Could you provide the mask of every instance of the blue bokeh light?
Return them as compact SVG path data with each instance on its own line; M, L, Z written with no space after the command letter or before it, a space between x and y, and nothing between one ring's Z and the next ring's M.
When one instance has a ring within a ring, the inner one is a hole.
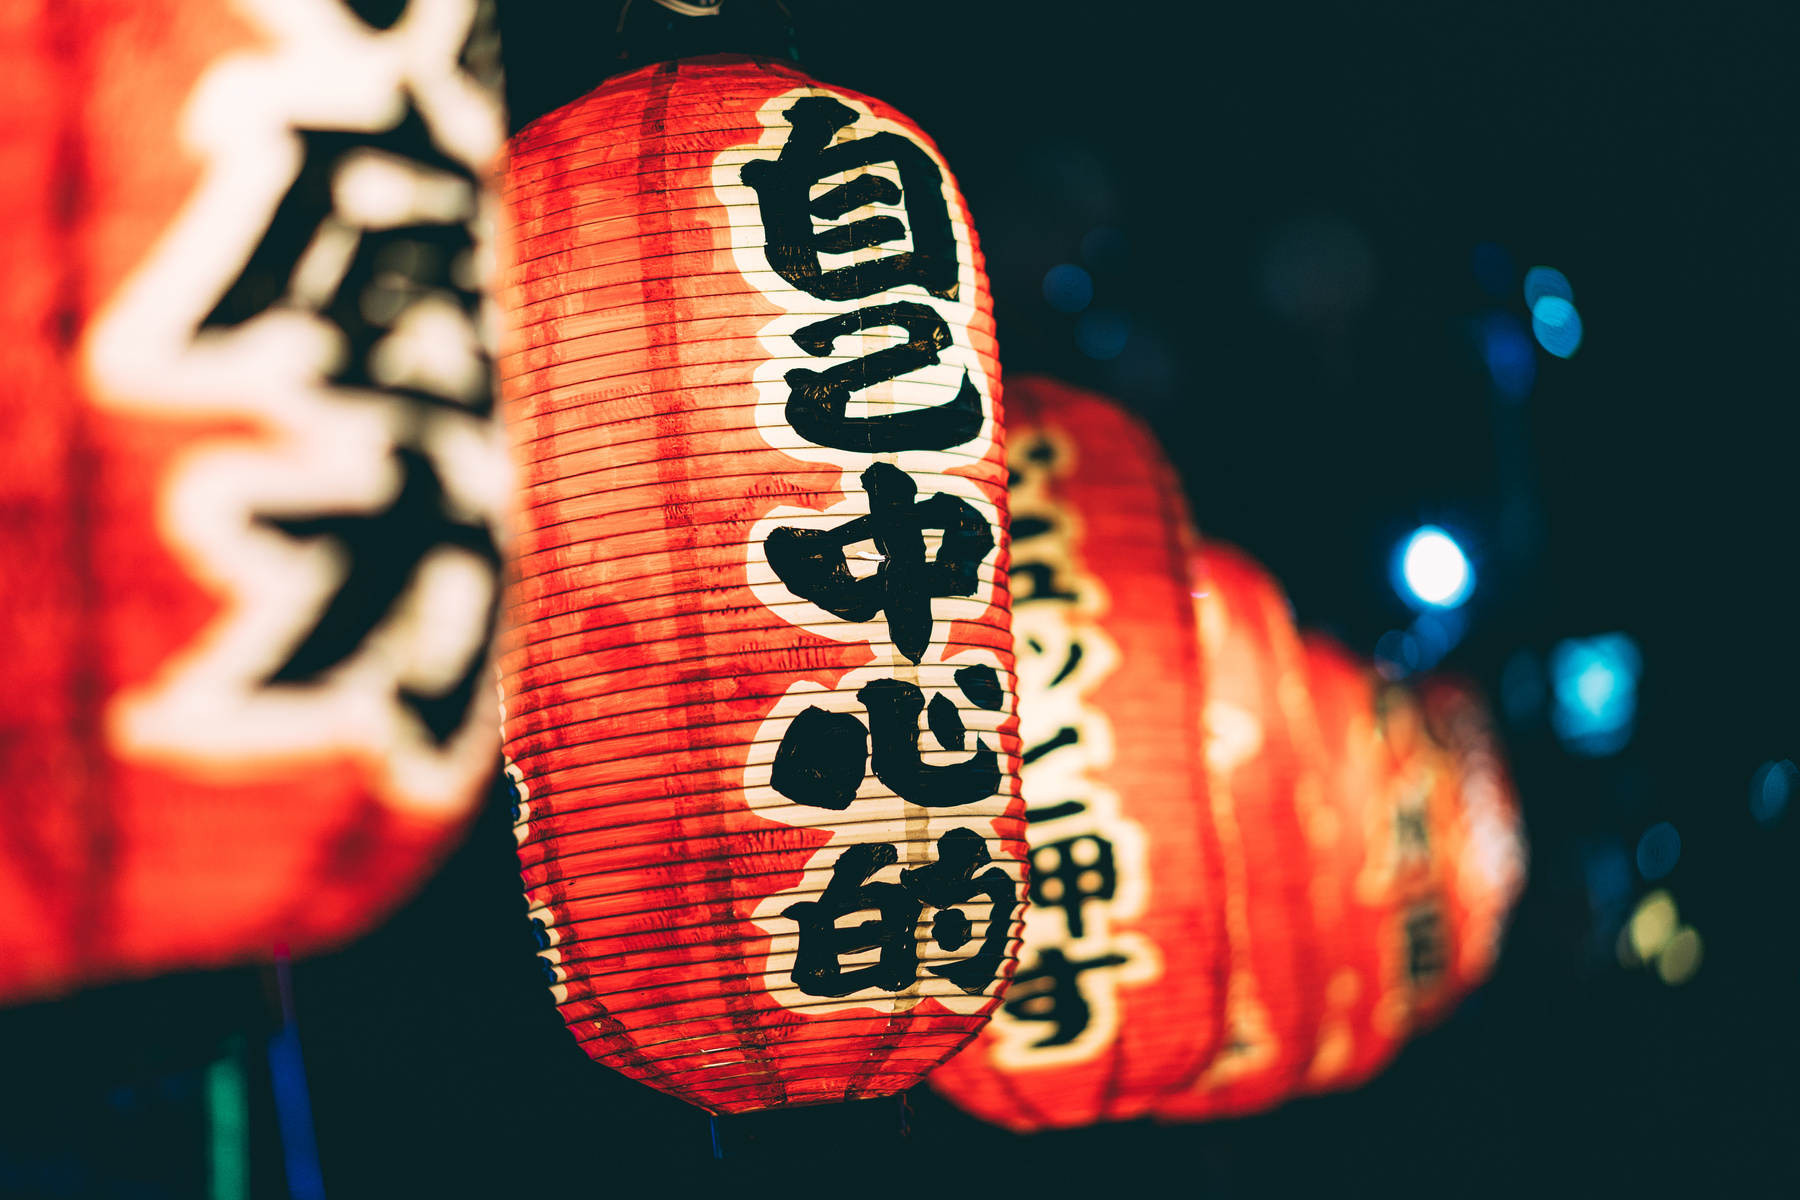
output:
M1463 550L1449 533L1436 525L1424 525L1415 530L1401 545L1398 553L1396 587L1403 599L1416 609L1454 609L1466 602L1475 585L1474 570Z
M1115 358L1124 350L1130 331L1129 323L1123 315L1100 310L1085 313L1076 321L1075 336L1077 345L1083 353L1094 359L1107 360Z
M1571 357L1580 346L1583 335L1583 325L1578 312L1568 300L1554 296L1545 296L1535 304L1532 311L1532 330L1538 341L1548 353L1564 359Z
M1531 340L1521 322L1509 313L1491 312L1481 322L1479 328L1482 356L1497 391L1507 398L1516 402L1525 398L1531 390L1536 377L1536 357Z
M1588 757L1603 757L1617 752L1629 741L1634 728L1638 681L1643 663L1635 642L1626 634L1616 633L1562 641L1551 652L1549 664L1555 699L1551 725L1567 750Z
M1678 832L1669 822L1662 822L1652 826L1641 836L1636 851L1636 860L1641 875L1648 881L1660 880L1671 872L1679 860L1681 849L1681 840Z
M1764 763L1753 776L1749 796L1750 811L1757 824L1764 828L1771 828L1779 822L1795 792L1800 789L1800 767L1790 760Z
M1534 311L1539 301L1546 297L1558 298L1571 304L1575 301L1572 287L1567 279L1561 272L1546 266L1536 266L1527 271L1523 285L1524 298L1527 308Z
M1042 291L1047 302L1058 311L1066 313L1078 313L1086 309L1092 300L1094 291L1092 278L1086 270L1077 265L1064 263L1053 267L1045 274L1042 283Z

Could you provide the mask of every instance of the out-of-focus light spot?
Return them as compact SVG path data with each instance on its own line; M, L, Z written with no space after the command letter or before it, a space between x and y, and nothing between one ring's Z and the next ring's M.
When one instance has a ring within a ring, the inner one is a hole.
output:
M1680 857L1681 841L1677 830L1669 822L1662 822L1653 826L1643 834L1637 846L1636 859L1640 873L1647 880L1654 881L1668 875L1675 867Z
M1790 760L1764 763L1753 776L1749 796L1750 812L1760 827L1770 828L1779 822L1796 790L1800 790L1800 769Z
M1684 927L1674 933L1662 950L1657 963L1658 974L1667 985L1678 985L1693 977L1701 965L1703 954L1703 946L1699 934L1692 927Z
M1475 247L1472 257L1472 269L1478 284L1490 296L1500 299L1510 295L1516 279L1516 269L1511 255L1504 246L1494 242L1482 242Z
M1539 300L1532 310L1532 329L1539 343L1549 353L1561 358L1570 358L1579 347L1583 334L1582 322L1573 304L1558 297L1548 296Z
M1603 757L1619 751L1630 739L1634 726L1641 656L1633 640L1623 633L1562 641L1551 652L1549 664L1556 702L1551 715L1552 726L1565 747L1574 753L1589 757Z
M1428 525L1415 530L1405 542L1400 554L1401 595L1417 606L1450 609L1458 607L1466 601L1474 586L1474 572L1463 550L1449 534L1439 527Z
M1520 649L1510 656L1503 669L1500 681L1500 696L1503 708L1510 722L1516 727L1530 726L1539 718L1548 695L1548 686L1543 667L1537 655L1528 649Z
M1099 226L1089 231L1081 240L1080 253L1082 260L1093 270L1103 272L1115 271L1124 268L1129 257L1129 242L1125 234L1118 229L1110 226Z
M1517 402L1528 396L1535 381L1537 360L1532 344L1521 322L1509 313L1493 312L1480 319L1479 330L1482 356L1496 390L1508 399Z
M1377 641L1374 651L1375 664L1378 672L1391 681L1402 679L1418 668L1420 661L1419 646L1411 634L1400 630L1390 630Z
M1574 300L1572 287L1567 279L1561 272L1546 266L1536 266L1527 271L1523 285L1524 297L1527 308L1534 311L1539 301L1546 297L1554 297L1572 304Z
M1660 954L1677 930L1679 915L1674 899L1666 890L1659 889L1646 895L1639 903L1627 926L1631 947L1640 961L1650 961Z
M1118 356L1125 347L1130 333L1128 320L1120 314L1098 310L1085 313L1078 319L1075 328L1076 343L1083 353L1098 360L1109 360Z
M1078 313L1087 308L1093 297L1093 282L1088 272L1081 267L1073 264L1061 264L1051 268L1045 275L1042 282L1042 289L1045 299L1053 308L1066 313Z

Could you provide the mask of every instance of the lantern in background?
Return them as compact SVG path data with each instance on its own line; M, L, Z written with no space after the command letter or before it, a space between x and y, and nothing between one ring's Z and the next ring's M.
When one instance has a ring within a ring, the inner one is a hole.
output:
M1448 1013L1491 969L1505 918L1524 880L1524 850L1517 809L1484 709L1466 685L1429 678L1417 690L1379 682L1369 667L1323 636L1298 641L1278 586L1238 551L1209 542L1196 569L1207 680L1208 762L1226 862L1233 976L1227 1003L1228 1046L1193 1086L1159 1103L1156 1115L1169 1121L1244 1115L1300 1094L1356 1087L1384 1068L1408 1037ZM1275 782L1275 805L1244 802L1244 765L1272 755L1263 777ZM1232 854L1241 838L1245 902L1237 899ZM1256 1060L1259 1037L1272 1047Z
M506 756L518 795L518 851L554 997L573 1033L594 1059L718 1113L902 1091L972 1038L996 1007L1013 968L1024 903L1024 843L1006 570L1006 475L991 315L981 260L961 197L937 150L909 121L877 101L817 84L789 65L725 55L663 63L618 76L515 137L506 187L515 236L504 284L515 340L505 362L509 426L524 477L518 558L502 660Z
M1289 1097L1310 1063L1323 999L1320 949L1315 935L1314 872L1326 864L1313 843L1321 824L1324 763L1305 687L1304 667L1285 597L1268 574L1239 550L1210 542L1191 566L1206 695L1203 725L1209 811L1216 827L1224 869L1228 969L1224 1042L1215 1059L1187 1085L1160 1100L1155 1114L1169 1120L1196 1120L1258 1111Z
M977 1042L933 1074L932 1084L961 1108L1019 1131L1139 1117L1164 1092L1193 1078L1218 1049L1223 988L1225 906L1199 743L1201 672L1187 562L1194 546L1181 489L1149 430L1107 399L1030 376L1008 385L1014 631L1032 876L1021 965L1004 1004Z
M398 902L449 848L494 769L498 733L485 683L497 592L496 519L508 485L484 344L482 175L502 143L490 35L475 27L475 0L415 0L380 29L335 0L102 2L78 6L9 4L4 15L9 169L0 187L6 310L0 597L9 650L0 663L0 760L9 791L0 849L0 1000L47 995L82 983L269 955L277 940L314 950L360 933Z
M1449 966L1451 999L1458 1000L1486 980L1497 960L1508 918L1526 883L1529 853L1517 799L1494 728L1492 715L1473 683L1450 677L1427 677L1419 688L1428 734L1447 760L1444 776L1451 795L1446 835L1449 880L1448 905L1456 942Z

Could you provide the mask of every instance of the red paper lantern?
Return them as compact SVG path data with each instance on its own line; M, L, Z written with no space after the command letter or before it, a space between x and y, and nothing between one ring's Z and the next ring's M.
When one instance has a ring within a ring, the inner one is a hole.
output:
M0 760L9 791L0 844L0 1001L28 999L94 981L266 956L280 939L306 952L358 934L401 899L458 835L495 762L497 734L483 683L497 587L496 515L507 486L504 447L494 423L481 315L481 175L503 136L495 93L474 76L487 43L470 37L474 0L415 0L391 28L375 29L335 0L103 0L75 6L29 0L6 5L0 47L8 161L0 185L6 402L0 409L0 605L8 651L0 661Z
M1314 873L1320 857L1310 841L1319 825L1324 783L1318 740L1306 693L1304 669L1285 596L1264 570L1237 549L1210 542L1192 565L1206 700L1204 726L1209 804L1224 862L1228 970L1224 1043L1213 1061L1186 1086L1161 1099L1154 1110L1160 1119L1182 1121L1240 1115L1272 1106L1293 1093L1311 1062L1323 999L1320 949L1315 938Z
M968 1041L989 1018L1013 969L1024 898L1024 848L1006 569L1006 475L989 297L968 214L938 151L909 121L880 102L816 83L787 64L718 55L635 70L533 124L514 140L507 187L515 240L505 278L516 342L505 362L510 426L523 472L523 516L503 667L506 751L519 794L518 848L554 997L573 1033L594 1059L715 1112L843 1100L902 1091Z
M1318 721L1326 764L1325 802L1328 814L1320 859L1332 867L1331 883L1323 891L1337 918L1325 941L1324 1008L1303 1090L1317 1092L1353 1087L1379 1072L1401 1045L1401 1028L1392 1019L1375 1024L1376 1008L1392 990L1383 981L1400 981L1398 948L1405 930L1394 927L1394 906L1386 853L1370 854L1370 848L1392 846L1392 812L1381 803L1392 795L1393 759L1383 738L1374 671L1330 639L1315 634L1306 638L1306 664L1311 702Z
M1490 972L1506 916L1524 881L1524 847L1517 807L1484 709L1467 685L1429 677L1417 689L1379 682L1370 668L1324 637L1297 640L1280 587L1242 553L1208 542L1195 569L1205 665L1212 806L1225 856L1234 991L1227 999L1227 1046L1195 1083L1157 1105L1158 1118L1177 1121L1244 1115L1299 1095L1358 1086L1383 1068L1410 1035L1440 1019Z
M1475 685L1457 678L1437 676L1424 679L1418 687L1427 731L1446 761L1443 771L1449 817L1443 832L1448 880L1447 902L1456 940L1448 967L1452 1003L1486 980L1495 965L1510 913L1525 885L1529 855L1518 802L1493 725L1492 716Z
M1224 998L1225 900L1201 754L1201 672L1188 567L1193 541L1180 487L1149 430L1109 401L1041 377L1009 382L1014 628L1025 766L1022 775L1033 867L1024 949L1008 998L977 1042L932 1075L933 1086L969 1112L1018 1131L1143 1116L1161 1094L1192 1079L1218 1049Z

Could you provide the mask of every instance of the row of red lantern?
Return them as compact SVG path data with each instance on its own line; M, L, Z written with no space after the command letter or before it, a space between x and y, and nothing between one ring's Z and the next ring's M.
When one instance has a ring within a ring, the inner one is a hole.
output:
M1327 638L1299 638L1277 584L1244 554L1191 535L1174 480L1148 432L1107 400L1047 380L1011 382L1015 609L1034 905L1013 993L976 1044L932 1076L935 1086L971 1112L1019 1131L1145 1116L1178 1121L1247 1114L1302 1094L1355 1086L1382 1068L1411 1031L1435 1021L1487 973L1524 868L1515 806L1482 709L1465 687L1432 680L1417 692L1384 684ZM1081 870L1072 853L1086 844L1103 870Z
M622 74L515 138L506 192L516 234L504 282L517 340L504 362L510 421L524 476L522 529L502 670L520 852L546 973L566 1022L596 1060L718 1112L901 1091L987 1027L977 1048L938 1071L939 1085L976 1111L1019 1129L1157 1114L1176 1120L1247 1111L1365 1076L1484 965L1464 926L1497 929L1512 881L1454 903L1466 822L1456 759L1418 732L1415 710L1323 647L1303 648L1275 585L1242 555L1197 547L1174 480L1148 433L1104 400L1036 380L1017 386L1010 463L1001 459L1001 411L985 280L963 202L934 147L898 113L774 63L719 55ZM1510 809L1497 767L1488 779L1502 842ZM1008 995L1022 918L1027 960ZM1480 719L1458 708L1465 741L1480 740Z

